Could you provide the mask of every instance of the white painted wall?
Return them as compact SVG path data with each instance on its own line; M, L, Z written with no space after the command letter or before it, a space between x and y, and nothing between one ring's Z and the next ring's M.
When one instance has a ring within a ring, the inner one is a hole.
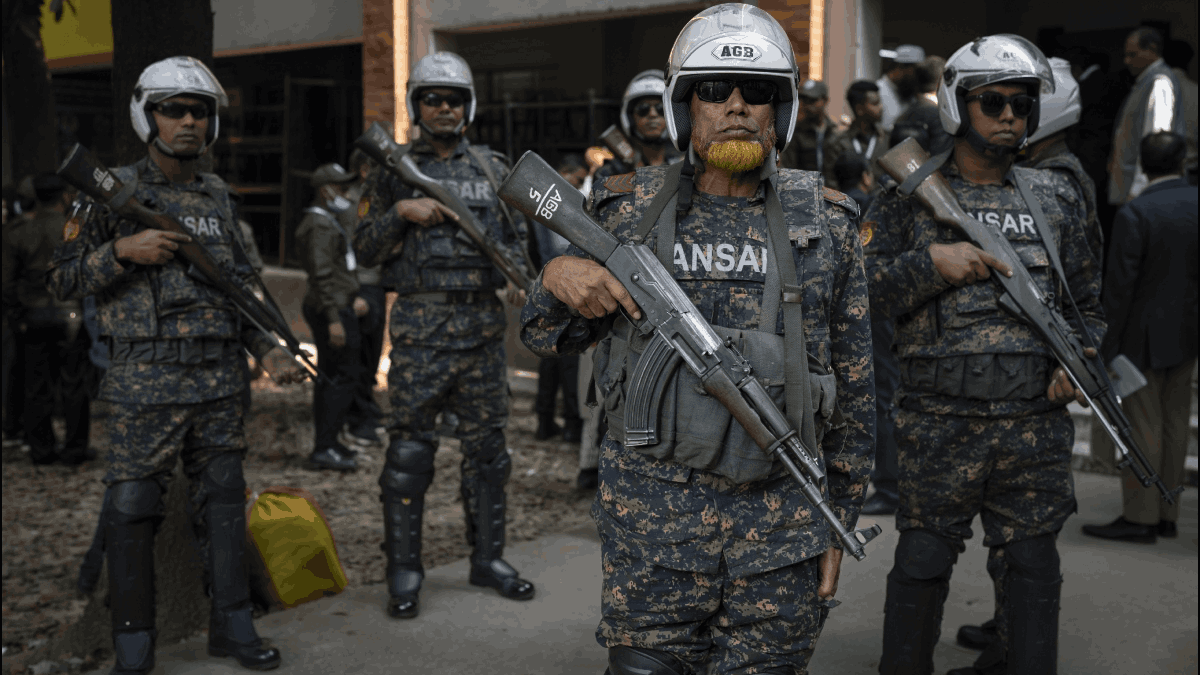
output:
M211 0L214 16L214 51L338 40L362 36L362 0Z

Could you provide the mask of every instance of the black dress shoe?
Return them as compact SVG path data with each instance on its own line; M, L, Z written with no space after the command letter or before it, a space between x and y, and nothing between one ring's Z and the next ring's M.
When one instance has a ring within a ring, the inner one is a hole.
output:
M331 446L323 449L314 451L310 456L308 461L311 468L320 469L328 469L342 471L352 471L357 469L357 463L351 451L339 446Z
M576 486L578 490L595 490L598 486L598 468L593 468L589 469L580 469L577 477Z
M407 593L396 596L389 597L387 608L388 615L392 618L403 619L407 619L416 618L419 614L419 595L415 593Z
M1157 536L1167 538L1175 538L1178 536L1176 523L1171 521L1160 520L1156 530Z
M210 627L207 651L210 656L235 658L242 667L253 670L270 670L278 667L282 660L278 649L264 646L263 641L258 636L252 624L252 609L247 606L240 609L223 611L214 609L210 616Z
M877 491L866 500L861 510L861 514L866 515L894 515L898 508L898 499Z
M997 639L997 628L994 618L979 626L971 625L964 625L959 628L956 638L958 644L969 649L984 650Z
M1122 516L1107 525L1085 525L1081 528L1084 534L1104 539L1126 541L1141 543L1155 543L1157 537L1156 532L1159 526L1138 524L1128 521Z
M947 671L946 675L1004 675L1007 669L1005 661L994 665L982 668L974 666L975 665L962 668L958 668Z
M501 596L510 599L522 601L532 599L535 593L535 588L532 583L519 577L517 571L502 559L497 559L484 563L477 563L472 560L469 581L472 585L495 588Z

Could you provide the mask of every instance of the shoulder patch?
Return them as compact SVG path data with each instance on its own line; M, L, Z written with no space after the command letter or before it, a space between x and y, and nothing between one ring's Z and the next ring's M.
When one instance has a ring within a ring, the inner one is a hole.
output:
M613 193L631 193L635 191L634 179L636 174L632 172L628 173L611 176L606 179L603 184L604 188Z
M859 216L859 208L856 202L845 194L828 187L823 187L823 196L825 200L842 207L849 211L855 216Z
M860 224L859 231L860 245L865 248L872 240L877 228L877 223L874 221L865 221Z
M82 217L77 213L69 218L64 225L63 234L63 242L70 242L76 239L80 234L82 227Z

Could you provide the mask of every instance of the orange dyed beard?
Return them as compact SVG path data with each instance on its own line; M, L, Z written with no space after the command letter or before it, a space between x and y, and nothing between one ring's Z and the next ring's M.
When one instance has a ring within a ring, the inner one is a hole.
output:
M710 143L703 154L703 159L713 167L736 173L747 172L761 165L765 157L765 152L762 144L756 141L730 140L730 141Z

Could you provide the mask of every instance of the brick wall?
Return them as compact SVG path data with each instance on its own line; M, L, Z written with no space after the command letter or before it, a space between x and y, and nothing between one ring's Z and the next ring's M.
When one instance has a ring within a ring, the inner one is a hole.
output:
M773 16L781 25L787 33L791 41L801 79L806 79L809 75L810 40L809 25L811 5L810 0L760 0L757 6Z
M390 128L394 120L395 110L392 25L393 21L393 0L363 0L363 99L364 129L374 121L384 122Z

